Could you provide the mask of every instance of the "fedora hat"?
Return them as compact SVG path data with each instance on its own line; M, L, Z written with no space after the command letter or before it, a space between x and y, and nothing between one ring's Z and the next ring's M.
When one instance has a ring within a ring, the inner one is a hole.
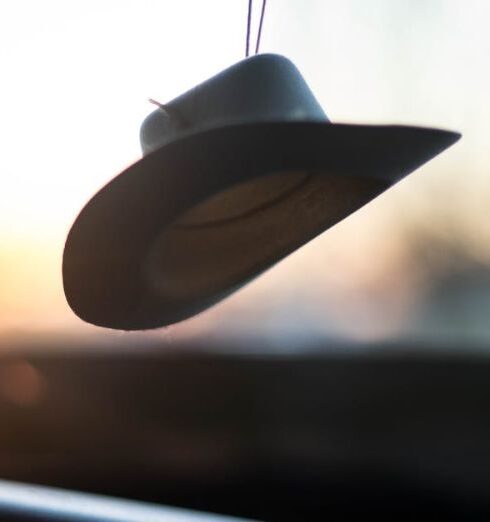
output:
M254 56L236 64L151 113L141 126L142 158L108 183L84 207L68 234L63 257L63 279L66 298L75 313L88 322L105 327L128 330L148 329L172 324L202 311L230 294L316 236L337 223L458 140L460 134L436 129L402 126L351 125L331 123L294 65L282 56L265 54Z

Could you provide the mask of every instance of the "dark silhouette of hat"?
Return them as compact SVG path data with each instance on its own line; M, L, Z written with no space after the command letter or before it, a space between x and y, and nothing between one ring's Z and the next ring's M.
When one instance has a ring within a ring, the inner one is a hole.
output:
M258 55L240 62L153 112L142 124L141 138L144 157L112 180L89 201L76 220L68 235L63 258L63 278L66 297L74 312L87 322L106 327L128 330L153 328L171 324L189 317L216 303L328 228L340 221L456 141L460 134L442 130L402 126L378 126L335 124L329 121L295 66L286 58L275 55Z

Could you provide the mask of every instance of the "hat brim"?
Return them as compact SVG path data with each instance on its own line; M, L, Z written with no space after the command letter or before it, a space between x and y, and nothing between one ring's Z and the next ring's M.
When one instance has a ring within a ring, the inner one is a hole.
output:
M166 145L135 163L102 188L82 210L68 234L63 257L63 281L66 298L74 312L84 320L100 326L126 330L148 329L168 325L192 316L220 300L301 246L369 201L458 140L459 134L443 130L401 126L375 126L336 124L313 122L276 122L239 125L217 128L188 135ZM166 233L188 211L222 191L273 174L283 172L315 173L305 194L299 192L289 201L289 192L281 199L280 216L273 226L263 231L258 213L250 224L243 221L242 230L250 235L245 246L237 240L241 235L215 226L201 241L199 227L191 227L193 240L179 239L174 250L168 253L171 267L181 267L178 277L164 271L158 277L164 284L152 282L165 253L155 247L167 233L165 246L171 245L176 232ZM198 274L199 281L192 291L186 291L186 268ZM199 252L206 257L211 250L214 257L200 262ZM224 266L211 269L210 261L219 261ZM275 234L278 229L284 241L266 235ZM166 278L174 282L170 291L165 284ZM220 251L230 253L229 260L219 255ZM198 246L199 253L192 250L192 241Z

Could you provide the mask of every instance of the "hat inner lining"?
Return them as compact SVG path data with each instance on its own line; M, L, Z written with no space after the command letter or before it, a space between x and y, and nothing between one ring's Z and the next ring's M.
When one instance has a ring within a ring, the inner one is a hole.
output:
M269 206L278 204L284 199L288 198L297 190L307 183L311 175L308 173L289 172L285 173L274 174L259 178L251 182L238 185L221 192L186 212L173 226L177 228L197 228L227 224L231 221L238 219L245 219L255 213L265 209Z
M357 176L338 175L321 172L294 171L276 173L258 178L228 189L189 210L163 231L157 239L144 265L145 277L152 292L166 298L172 298L175 302L210 298L219 293L233 290L344 218L387 188L388 183L382 180Z

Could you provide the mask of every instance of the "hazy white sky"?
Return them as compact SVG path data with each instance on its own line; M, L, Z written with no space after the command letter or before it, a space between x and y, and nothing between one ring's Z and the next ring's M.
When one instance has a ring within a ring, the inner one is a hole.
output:
M1 0L0 5L0 286L0 331L73 328L88 334L96 330L74 318L63 299L60 266L64 238L79 209L99 187L140 156L138 136L140 122L152 109L146 98L153 97L164 102L243 57L247 0L42 0ZM490 36L488 29L490 2L486 0L268 0L261 51L283 53L296 63L332 121L413 123L463 131L464 141L347 221L295 255L208 315L238 317L252 300L267 295L260 313L274 322L288 308L278 303L309 301L320 310L328 310L330 299L345 300L373 281L386 286L384 270L395 263L404 268L396 224L408 217L435 221L449 209L463 225L461 233L490 248L490 231L486 225L489 191L490 139ZM194 328L189 322L177 328ZM312 321L322 320L316 311Z

